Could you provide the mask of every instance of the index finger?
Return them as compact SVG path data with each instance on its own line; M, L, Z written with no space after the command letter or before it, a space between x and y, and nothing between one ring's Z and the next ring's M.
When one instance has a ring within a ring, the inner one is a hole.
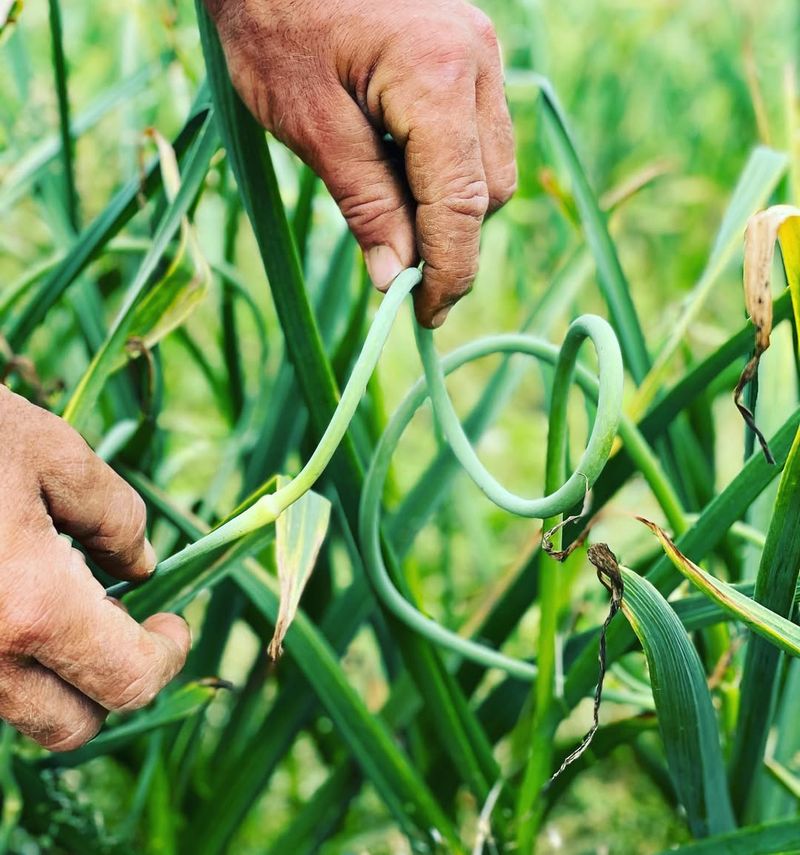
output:
M37 416L40 420L38 454L38 472L41 491L54 524L59 531L76 539L105 571L119 579L137 581L145 580L155 567L156 556L146 537L146 509L143 498L106 463L97 456L78 433L62 420L44 410L37 410Z
M408 183L417 205L416 230L419 253L425 263L423 282L414 294L418 321L426 327L440 327L452 305L470 290L478 268L481 226L489 206L489 193L481 154L476 101L476 71L471 62L458 61L445 68L436 68L436 84L421 96L418 90L406 99L397 92L399 103L393 106L390 98L386 98L385 119L388 128L405 150L405 164Z

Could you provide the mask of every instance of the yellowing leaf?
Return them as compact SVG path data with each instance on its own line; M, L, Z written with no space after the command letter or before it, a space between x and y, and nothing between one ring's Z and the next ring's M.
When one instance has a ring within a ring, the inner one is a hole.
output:
M11 33L23 8L23 4L22 0L0 0L0 44L2 44Z
M747 625L756 633L793 656L800 656L800 627L739 591L732 586L714 577L693 563L687 556L683 555L664 530L651 521L638 517L658 538L666 554L678 571L712 600L733 616Z
M795 209L797 214L786 219L779 227L778 234L785 271L792 299L796 329L800 330L800 209Z
M181 324L206 295L211 279L210 269L201 248L195 232L185 216L181 223L179 247L166 272L160 280L135 307L127 340L126 354L121 354L114 367L119 368L129 358L134 357L151 348ZM177 159L171 146L163 136L151 127L146 135L155 142L158 152L165 193L169 202L173 202L180 188L181 180Z
M746 228L744 244L744 287L746 308L756 330L754 355L747 364L734 391L734 402L748 425L758 438L767 460L775 463L765 438L756 425L754 415L741 399L743 391L756 375L761 356L769 348L773 319L771 284L771 273L776 241L780 241L785 268L792 294L796 323L800 318L800 208L787 205L778 205L759 212L751 217Z
M718 281L733 256L752 213L764 205L786 171L787 159L785 155L760 145L752 153L738 181L725 213L707 263L700 278L685 302L681 316L673 326L652 367L627 407L629 417L637 421L642 417L663 386L671 364L687 334L695 323Z
M268 651L271 658L276 660L281 655L283 640L295 616L302 593L309 580L328 529L331 505L327 499L313 492L309 491L279 516L276 522L276 555L280 585L280 605L273 638ZM290 481L281 475L277 480L278 491Z
M778 205L757 213L750 218L746 229L744 243L744 286L746 307L752 321L756 327L756 351L764 352L769 346L772 322L771 271L776 242L782 225L800 214L800 209L785 205Z

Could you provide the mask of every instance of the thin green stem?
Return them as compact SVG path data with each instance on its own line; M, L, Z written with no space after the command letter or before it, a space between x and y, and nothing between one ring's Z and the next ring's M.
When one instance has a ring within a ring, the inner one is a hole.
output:
M65 209L69 225L73 232L78 232L80 225L79 220L78 197L75 180L73 139L71 130L66 61L63 48L62 18L59 0L49 0L49 15L52 46L52 55L59 115L59 127L61 143L61 155L65 200Z
M262 527L272 524L280 514L310 490L324 471L343 439L378 361L401 305L412 289L422 278L418 269L408 269L397 278L380 306L335 412L315 451L301 471L289 484L275 492L263 495L249 507L208 534L159 564L157 570L158 576L163 576L232 542ZM109 588L109 595L119 597L133 589L129 582Z

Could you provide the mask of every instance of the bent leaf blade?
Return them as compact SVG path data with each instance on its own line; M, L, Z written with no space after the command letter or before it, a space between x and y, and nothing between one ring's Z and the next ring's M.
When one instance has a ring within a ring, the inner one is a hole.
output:
M134 307L125 349L120 352L115 368L120 368L130 358L134 358L144 351L149 350L182 324L207 295L211 280L210 268L201 248L197 234L188 217L184 216L181 221L177 250L164 275ZM156 144L166 198L170 204L174 204L181 187L181 175L176 152L170 143L153 127L145 133Z
M800 627L728 584L712 576L683 555L664 531L654 523L640 517L638 518L655 534L676 569L711 599L727 612L743 622L752 630L791 655L800 657Z
M275 661L282 653L283 640L296 614L302 594L311 576L321 547L325 539L330 521L331 503L324 497L310 490L279 516L276 522L276 556L280 586L280 606L273 637L268 650L270 657ZM278 490L287 485L291 480L282 476L278 480Z

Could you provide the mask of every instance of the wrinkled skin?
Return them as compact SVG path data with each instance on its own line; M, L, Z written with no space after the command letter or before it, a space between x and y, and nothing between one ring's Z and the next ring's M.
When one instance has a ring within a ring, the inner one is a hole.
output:
M140 496L90 450L81 437L64 422L0 386L0 446L3 464L0 470L0 717L50 750L63 751L78 747L98 733L109 711L129 711L145 706L182 667L190 646L189 629L180 616L159 614L138 625L117 602L108 599L102 586L94 579L81 552L60 535L70 535L107 571L121 580L141 581L154 570L155 556L145 537L145 506Z
M426 262L424 281L415 294L417 318L428 327L441 326L451 306L470 289L477 270L481 224L486 214L506 203L516 188L516 169L512 128L504 93L500 55L493 27L482 11L460 0L206 0L216 22L234 84L255 118L321 175L363 249L373 283L383 290L400 270L422 259ZM388 133L404 153L404 167L396 167L383 138Z

